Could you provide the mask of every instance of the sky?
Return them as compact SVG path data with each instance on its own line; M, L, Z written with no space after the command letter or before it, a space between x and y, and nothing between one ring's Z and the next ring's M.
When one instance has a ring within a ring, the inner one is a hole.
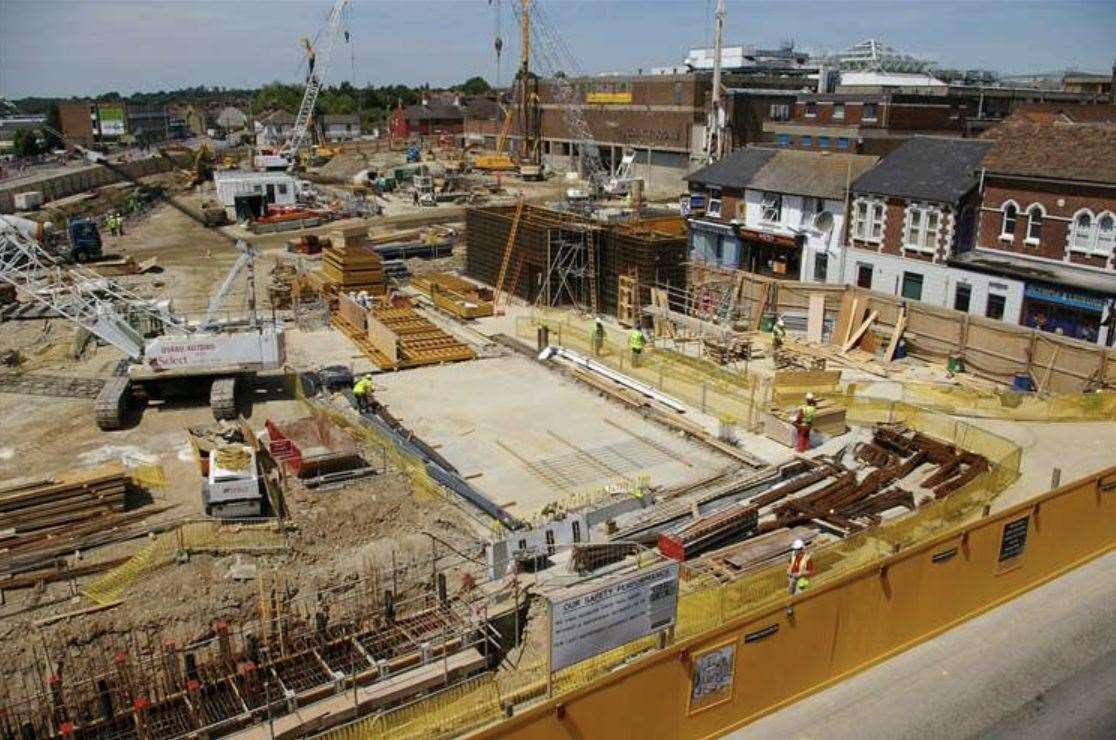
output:
M332 2L323 0L0 0L0 97L91 95L111 90L125 94L197 85L255 87L274 80L298 81L302 54L298 38L321 30ZM928 57L949 68L987 68L1012 75L1070 68L1107 73L1116 57L1116 2L1065 0L928 0L782 2L728 0L725 43L773 47L790 38L800 48L835 52L871 36L903 51ZM495 83L497 74L493 43L497 21L489 0L354 0L347 16L352 43L337 52L329 76L331 82L447 86L478 74ZM711 45L714 0L537 0L585 72L627 72L680 63L688 48ZM518 53L511 0L503 0L502 25L505 41L501 81L510 79Z

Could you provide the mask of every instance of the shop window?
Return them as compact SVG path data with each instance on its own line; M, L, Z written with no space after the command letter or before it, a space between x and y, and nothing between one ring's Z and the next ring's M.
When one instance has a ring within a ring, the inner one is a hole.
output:
M1002 218L1001 239L1010 240L1014 238L1016 223L1018 215L1018 208L1015 203L1009 201L1002 208Z
M986 313L986 317L998 320L1002 320L1004 315L1006 303L1006 297L998 294L990 293L988 299Z
M866 289L871 289L873 280L873 266L865 263L857 263L857 286Z
M971 285L964 283L958 283L955 293L954 305L954 309L960 311L968 313L971 300L972 289Z
M837 150L848 150L850 145L850 141L848 137L837 137Z
M827 281L828 273L828 254L825 252L820 252L815 254L813 277L815 282L823 283Z
M829 149L831 146L831 141L830 137L826 136L818 136L818 147L822 149Z
M805 135L800 137L800 146L804 147L804 148L813 146L813 137L810 135Z
M905 298L913 300L920 301L922 297L924 275L911 272L904 272L903 275L901 295Z
M1044 213L1041 205L1036 204L1031 206L1028 212L1028 223L1027 236L1025 242L1029 245L1036 245L1040 242L1042 230Z
M776 134L776 142L777 146L782 147L789 147L791 144L791 138L789 134Z

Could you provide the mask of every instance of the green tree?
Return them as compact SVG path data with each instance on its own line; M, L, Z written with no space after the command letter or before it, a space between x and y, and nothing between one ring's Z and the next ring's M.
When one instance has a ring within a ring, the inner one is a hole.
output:
M466 95L482 95L491 91L491 87L483 77L477 76L473 76L457 87L459 91Z
M40 138L36 131L32 129L20 129L15 132L13 139L13 149L16 155L22 157L28 157L36 155L43 151Z

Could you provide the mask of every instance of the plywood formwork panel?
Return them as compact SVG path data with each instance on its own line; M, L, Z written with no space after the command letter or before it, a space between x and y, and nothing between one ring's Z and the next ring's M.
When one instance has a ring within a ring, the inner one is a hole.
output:
M908 306L906 333L909 353L922 359L933 360L941 360L961 350L964 338L964 317L950 314L919 303L910 302Z
M1031 338L1028 332L1021 332L1015 327L990 319L970 317L964 355L967 368L1005 383L1010 383L1015 374L1030 371L1029 355L1031 344Z

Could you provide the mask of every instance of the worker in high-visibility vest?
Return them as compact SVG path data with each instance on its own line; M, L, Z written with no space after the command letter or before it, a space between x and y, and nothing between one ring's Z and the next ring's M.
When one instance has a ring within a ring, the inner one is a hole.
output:
M366 374L358 379L354 384L353 389L353 395L357 402L358 410L363 413L369 410L371 399L374 389L371 376Z
M772 330L772 336L773 348L777 349L782 347L786 334L785 324L781 316L776 321Z
M606 335L602 319L598 316L595 320L593 329L591 331L591 345L595 356L600 356L601 354Z
M804 541L797 538L793 543L787 570L789 594L793 595L799 593L809 585L808 577L814 573L814 565L810 554L806 548Z
M642 353L647 340L638 326L633 326L629 334L629 347L631 354L631 359L633 367L637 367L640 365Z
M793 423L798 433L796 447L797 452L806 452L810 447L810 433L815 421L817 410L817 402L813 393L807 392L804 403L799 407L794 416Z

